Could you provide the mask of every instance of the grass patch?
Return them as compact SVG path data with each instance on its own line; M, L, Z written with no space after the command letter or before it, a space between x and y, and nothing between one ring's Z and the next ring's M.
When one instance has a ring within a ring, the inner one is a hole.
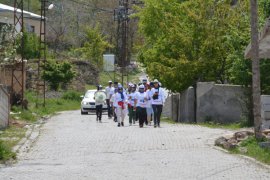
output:
M270 164L270 149L262 148L259 146L259 142L261 141L257 141L255 137L253 136L251 137L250 137L246 140L243 141L240 145L240 147L238 147L230 152L240 154L242 154L253 158L261 162L268 164ZM242 152L244 151L239 149L244 148L247 150L244 152Z
M20 140L25 136L26 130L25 128L14 126L16 125L11 125L6 129L2 131L0 131L0 162L4 162L10 159L16 159L16 153L12 152L12 148L16 145L17 145Z
M243 128L242 124L240 123L223 124L222 124L211 122L205 122L203 123L197 123L198 125L210 128L215 128L230 129L234 130L238 129Z
M81 93L72 91L69 91L62 94L64 95L60 98L52 99L46 99L45 107L42 106L36 107L36 100L35 96L33 92L27 92L26 95L27 100L29 101L27 110L23 110L19 107L13 106L11 111L15 114L12 114L12 118L18 120L25 120L30 122L34 122L35 121L43 116L49 115L61 111L71 110L75 110L80 108L80 102L81 100L80 95L84 93ZM42 101L40 98L38 101Z
M176 122L171 119L167 117L161 117L161 122L165 122L171 124L175 124L178 122Z

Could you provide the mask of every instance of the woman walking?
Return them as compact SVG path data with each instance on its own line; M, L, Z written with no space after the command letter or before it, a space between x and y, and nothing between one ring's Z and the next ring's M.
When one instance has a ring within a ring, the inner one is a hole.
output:
M151 90L152 102L152 106L154 114L154 127L156 128L157 126L160 127L160 119L162 111L164 101L165 101L164 93L162 88L160 88L159 83L157 79L155 79L154 82L154 86Z
M118 127L123 126L124 126L124 120L127 113L127 96L125 92L123 91L123 87L120 85L119 84L118 91L115 95L114 103L116 106L116 112L118 123Z
M131 127L132 123L135 124L136 114L137 97L136 88L133 84L132 84L131 83L130 88L131 88L129 94L127 95L128 97L128 103L129 119L129 124Z
M147 84L147 88L146 92L147 102L146 108L147 114L147 119L148 125L151 125L152 115L153 117L153 111L151 99L151 84Z
M139 88L139 92L137 93L137 97L138 101L137 104L137 108L139 119L139 127L142 128L144 123L148 124L147 123L147 115L146 111L147 99L146 92L144 92L145 88L144 85L140 85Z

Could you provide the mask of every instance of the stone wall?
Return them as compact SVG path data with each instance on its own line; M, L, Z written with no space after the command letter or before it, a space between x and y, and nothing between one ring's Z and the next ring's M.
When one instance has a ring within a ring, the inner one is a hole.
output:
M5 89L3 85L0 85L0 129L6 128L8 126L9 122L10 106L9 94L8 94L6 89Z
M215 84L211 82L207 83L197 83L197 88L196 92L197 96L197 110L196 114L197 118L197 122L214 121L220 123L229 123L238 122L241 120L241 116L244 111L246 107L244 102L245 94L245 89L241 86L233 85Z
M189 87L188 89L181 93L180 98L180 117L179 122L182 122L191 123L195 122L195 114L194 110L195 100L194 88L193 87Z
M164 117L166 117L172 119L172 97L171 95L167 95L169 96L167 97L163 108L162 115Z
M213 121L219 123L228 123L239 122L244 114L247 112L245 101L247 97L245 90L242 86L231 85L217 84L210 82L205 82L201 83L197 83L196 94L194 88L190 87L186 90L180 94L180 99L178 94L174 94L169 96L166 101L164 108L163 115L170 118L175 121L180 122L191 123L198 122Z
M262 123L263 129L270 129L270 95L262 95L261 98L261 111Z

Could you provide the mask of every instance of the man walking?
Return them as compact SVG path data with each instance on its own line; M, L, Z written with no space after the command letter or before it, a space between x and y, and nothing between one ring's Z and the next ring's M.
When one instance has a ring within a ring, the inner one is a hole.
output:
M109 80L108 85L105 89L106 95L106 102L108 110L108 118L111 119L112 117L112 109L110 101L112 88L113 88L112 85L112 81L110 81Z
M152 108L153 108L154 116L154 127L156 128L157 126L160 127L160 119L164 102L165 101L164 92L162 88L160 88L159 83L157 79L153 80L154 86L151 90Z
M102 116L102 110L104 102L106 98L106 95L104 91L102 91L102 87L103 86L99 85L97 86L97 90L94 95L96 110L96 117L97 115L96 120L100 122L101 122Z

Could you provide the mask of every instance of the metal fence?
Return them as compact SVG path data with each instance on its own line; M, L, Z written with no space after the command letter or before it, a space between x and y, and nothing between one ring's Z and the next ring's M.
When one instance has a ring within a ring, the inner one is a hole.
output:
M6 128L7 127L9 123L10 107L10 97L3 85L0 84L0 129Z

